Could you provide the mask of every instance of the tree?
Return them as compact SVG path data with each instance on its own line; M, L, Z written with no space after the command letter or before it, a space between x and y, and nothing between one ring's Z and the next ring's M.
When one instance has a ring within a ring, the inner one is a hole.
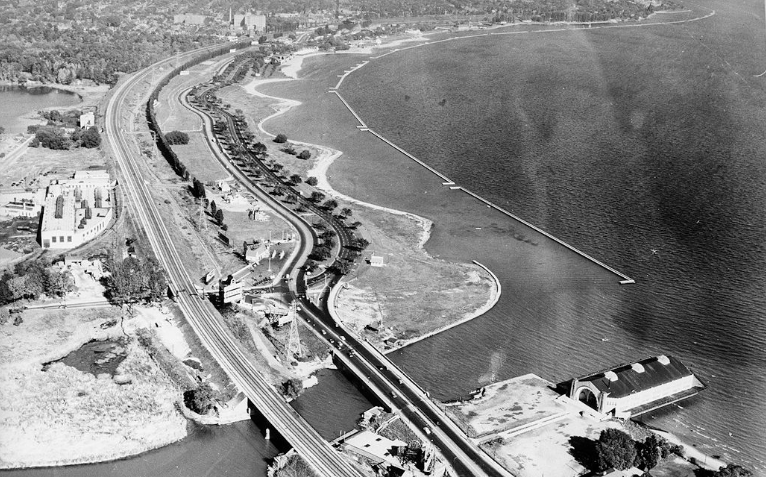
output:
M281 133L275 137L273 141L276 143L283 143L287 142L287 137L285 134Z
M324 208L328 210L332 210L336 208L338 205L337 201L333 199L329 199L321 206Z
M105 281L108 296L111 301L120 305L134 303L145 300L152 301L160 300L163 296L167 286L163 271L155 260L151 259L143 261L133 257L129 257L121 261L111 259L107 265L110 274Z
M325 194L321 192L315 191L314 192L313 191L308 199L312 202L317 203L321 201L325 198Z
M74 278L71 272L67 270L63 271L53 268L49 268L46 275L45 292L48 296L62 297L69 292L74 290Z
M214 392L209 383L201 383L196 389L184 391L184 402L187 408L199 414L205 414L214 407Z
M303 390L302 380L296 378L292 378L282 383L282 392L284 395L293 399L297 398Z
M292 174L289 179L292 184L300 184L302 181L302 179L300 175L296 174Z
M214 200L210 202L210 205L211 215L214 217L217 211L217 206Z
M196 178L193 178L192 185L192 195L196 198L202 198L206 197L206 193L204 184Z
M351 209L347 207L341 209L340 214L342 216L345 218L350 217L352 214L353 213Z
M298 154L298 158L305 160L309 159L311 156L311 154L309 150L304 149Z
M256 142L251 148L252 152L257 155L261 155L266 154L267 151L267 147L262 143L260 142Z
M166 134L165 138L168 143L172 145L185 145L189 143L189 138L188 134L181 131L174 130Z
M309 185L312 186L316 186L318 183L318 179L315 177L311 176L307 178L305 182Z
M223 210L218 208L214 216L214 217L219 226L223 225L224 221L224 217Z
M89 148L95 148L101 145L101 137L97 127L93 126L83 132L80 138L80 143L82 147Z
M630 436L626 433L618 429L610 428L601 432L598 442L596 444L598 459L598 463L600 470L605 470L611 468L619 470L624 470L632 467L636 458L636 445Z

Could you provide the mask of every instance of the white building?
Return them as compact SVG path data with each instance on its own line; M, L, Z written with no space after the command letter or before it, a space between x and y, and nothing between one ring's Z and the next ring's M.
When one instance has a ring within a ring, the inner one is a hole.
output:
M84 113L80 115L79 120L79 124L81 128L86 128L91 127L95 125L95 116L94 112L90 111Z
M569 398L580 401L602 413L624 418L641 414L695 395L704 388L704 384L679 360L671 356L660 355L655 357L574 379L571 384Z
M54 181L48 187L44 201L42 223L40 231L42 248L67 249L76 247L90 240L106 229L113 216L113 205L111 199L111 192L115 184L111 181L107 172L101 170L97 171L77 171L72 179Z

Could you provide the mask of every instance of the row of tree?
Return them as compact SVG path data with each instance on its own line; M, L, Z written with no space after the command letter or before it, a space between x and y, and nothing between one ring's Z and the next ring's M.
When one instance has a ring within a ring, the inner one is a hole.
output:
M69 150L77 147L92 148L98 147L101 143L101 136L97 127L93 126L88 128L77 128L70 134L65 129L54 126L48 126L32 125L28 127L28 133L34 133L35 137L30 144L31 147L42 147L54 150Z
M53 265L46 259L38 259L17 263L12 270L6 270L0 277L0 305L10 304L22 299L35 300L44 295L51 297L61 297L74 289L75 284L73 275L67 270Z
M600 471L611 469L623 470L635 467L646 471L646 475L664 459L673 454L681 455L683 450L682 446L673 444L653 432L642 441L635 441L626 433L618 429L611 428L601 432L598 440L595 444L595 462L586 463L590 467ZM699 474L708 477L750 477L753 473L738 465L730 464L714 472L703 471Z

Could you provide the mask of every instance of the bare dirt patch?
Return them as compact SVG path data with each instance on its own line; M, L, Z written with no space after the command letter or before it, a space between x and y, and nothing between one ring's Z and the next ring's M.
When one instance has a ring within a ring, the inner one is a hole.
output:
M534 375L526 375L502 382L486 386L482 397L461 403L448 405L446 409L451 418L461 425L470 437L478 437L513 429L547 418L570 411L567 406L556 400L560 395L550 388L552 384Z

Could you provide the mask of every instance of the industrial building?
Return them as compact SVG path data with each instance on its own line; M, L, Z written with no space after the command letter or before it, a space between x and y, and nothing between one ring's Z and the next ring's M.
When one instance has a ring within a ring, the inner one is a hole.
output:
M92 239L106 229L113 216L113 207L111 193L115 185L105 170L77 171L71 179L55 180L48 186L44 201L40 237L42 247L48 249L68 249L76 247Z
M679 360L671 356L661 355L630 364L626 364L604 371L573 379L570 386L569 398L583 402L603 414L611 414L617 417L625 418L636 416L695 395L704 388L704 384Z

